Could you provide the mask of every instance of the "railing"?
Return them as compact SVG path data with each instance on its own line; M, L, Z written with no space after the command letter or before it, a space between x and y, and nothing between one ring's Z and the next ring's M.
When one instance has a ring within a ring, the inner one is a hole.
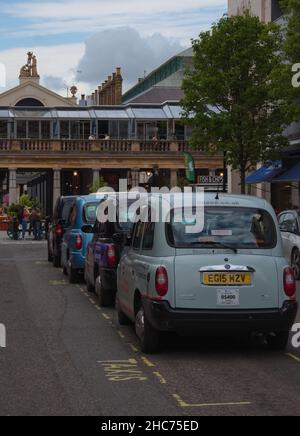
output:
M11 145L10 140L0 139L0 152L3 151L9 151L11 149Z
M175 154L181 153L188 151L195 153L201 153L201 149L192 149L186 141L164 141L160 140L156 141L126 140L46 140L24 139L17 140L11 139L0 139L0 154L18 153L29 154L42 153L49 154L54 153L58 154L60 153L67 154L71 153L80 154L119 154L125 153L138 154L162 154L166 153Z
M144 141L140 142L140 150L143 152L170 152L171 146L171 142L167 141Z
M61 146L61 151L66 152L90 152L91 150L91 142L89 141L67 140L63 140L59 142Z
M48 140L23 140L20 145L21 151L44 152L51 151L51 142Z

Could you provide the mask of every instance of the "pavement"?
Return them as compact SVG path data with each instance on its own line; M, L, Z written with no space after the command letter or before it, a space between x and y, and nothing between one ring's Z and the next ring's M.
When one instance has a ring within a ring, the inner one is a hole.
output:
M0 415L45 416L67 415L74 416L177 416L262 415L266 416L289 415L300 415L300 349L294 349L291 344L285 352L271 352L262 347L242 344L217 338L207 343L194 338L189 340L171 336L163 353L152 356L142 355L132 326L118 327L114 309L99 309L94 297L86 292L84 283L70 285L60 269L55 269L47 261L46 242L10 241L0 235L0 323L5 324L7 335L7 348L0 348Z

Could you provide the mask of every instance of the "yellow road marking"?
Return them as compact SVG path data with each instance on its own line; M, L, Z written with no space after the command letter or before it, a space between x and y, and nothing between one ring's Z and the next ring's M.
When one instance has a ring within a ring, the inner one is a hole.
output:
M133 351L137 353L139 351L137 347L136 347L132 344L130 343L129 345L132 350Z
M149 367L155 367L155 363L154 365L148 358L144 357L141 358L145 365Z
M210 403L190 404L185 402L179 395L175 394L173 396L177 402L180 407L185 408L200 408L219 407L242 406L247 406L253 404L250 402L237 402L217 403Z
M49 284L53 286L60 286L67 285L67 282L64 280L58 281L52 280L48 282L50 283Z
M90 298L89 297L89 301L94 305L96 305L95 301Z
M117 331L119 336L120 336L121 339L124 339L125 337L125 335L119 330Z
M159 373L161 372L153 372L153 373L159 380L161 384L167 384L167 382L165 378Z
M107 314L103 313L102 312L102 316L107 320L110 320L110 318Z
M300 363L300 357L298 357L290 353L288 353L285 355L296 361L299 363Z
M107 379L112 382L126 382L135 381L143 382L149 379L147 377L143 372L138 366L138 362L134 359L130 359L126 361L99 361L104 371L104 373Z
M106 364L108 365L112 363L122 363L120 364L128 363L134 365L138 363L136 359L132 358L129 359L125 361L123 360L117 360L101 361L97 361L97 363L102 364Z

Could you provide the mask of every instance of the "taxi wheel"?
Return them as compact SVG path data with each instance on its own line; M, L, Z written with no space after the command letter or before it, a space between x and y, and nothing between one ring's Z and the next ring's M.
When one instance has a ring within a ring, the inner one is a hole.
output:
M70 284L74 284L78 283L79 279L78 271L72 267L70 260L68 263L67 270Z
M140 340L141 344L141 348L142 352L148 354L152 354L157 353L160 349L160 335L158 331L152 327L145 313L144 308L142 302L136 315L135 323L135 327L136 333Z
M95 292L95 288L94 287L90 282L87 275L86 270L85 271L84 277L86 284L87 290L89 293L93 293Z
M53 264L54 268L60 268L61 264L61 258L58 256L53 255Z
M267 336L267 344L269 349L274 350L285 350L288 344L289 340L289 332L283 331L285 332L281 332L273 333Z
M114 302L114 296L112 292L105 289L102 284L101 278L99 275L96 280L95 291L98 297L99 306L102 307L108 307L113 306Z
M129 319L124 313L121 309L119 303L117 299L116 302L116 306L118 321L119 325L122 326L128 325L130 324L130 320Z
M291 264L297 280L300 280L300 253L298 249L294 249L292 255Z

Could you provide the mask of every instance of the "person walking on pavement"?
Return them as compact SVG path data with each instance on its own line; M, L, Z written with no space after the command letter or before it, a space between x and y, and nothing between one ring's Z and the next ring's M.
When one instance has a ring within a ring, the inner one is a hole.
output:
M41 239L41 214L39 209L37 208L33 208L30 216L30 220L33 231L34 239L37 241Z
M27 231L30 213L28 209L26 207L22 206L21 206L18 212L18 220L21 225L22 229L22 239L25 240L26 233Z

